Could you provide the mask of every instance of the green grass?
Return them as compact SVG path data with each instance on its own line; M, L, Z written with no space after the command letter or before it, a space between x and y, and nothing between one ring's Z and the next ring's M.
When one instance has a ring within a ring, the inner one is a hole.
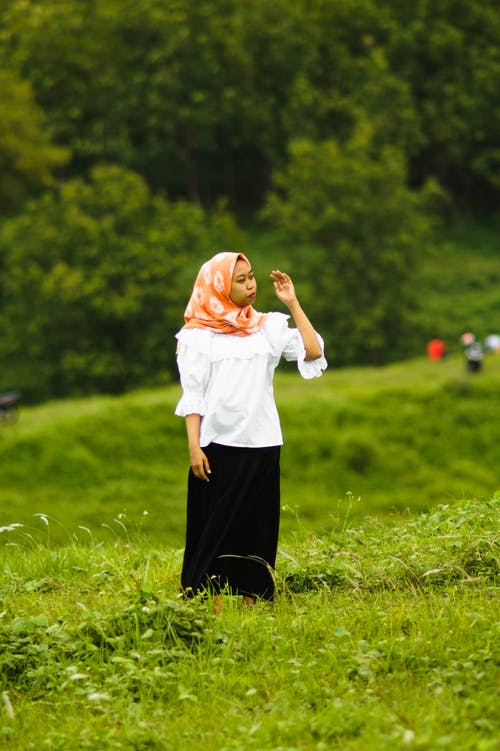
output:
M490 498L499 488L498 473L500 437L500 356L490 355L481 374L468 375L459 356L437 363L419 359L380 368L355 368L335 371L334 363L322 378L307 382L288 372L278 373L275 388L286 443L282 455L282 534L284 538L301 527L323 533L330 529L333 517L348 511L353 522L360 523L368 515L381 517L420 512L445 501L469 497ZM183 546L187 461L184 421L172 414L180 391L174 386L163 389L137 392L120 397L101 397L57 402L22 409L19 423L0 427L0 527L20 522L37 538L62 544L75 538L112 541L125 524L131 535L139 530L151 540L179 548Z
M180 553L137 539L131 542L123 529L113 544L68 545L54 548L35 541L23 527L11 530L9 544L1 548L0 682L3 704L0 731L0 744L12 750L137 749L212 751L257 751L435 749L490 751L497 748L498 628L498 499L454 503L391 525L370 519L352 529L349 518L335 517L329 535L296 534L280 547L277 566L277 598L245 610L237 599L226 597L221 617L214 617L210 601L182 602L178 596Z
M443 229L436 233L424 263L418 283L425 292L420 298L416 309L412 314L412 322L427 336L439 336L445 339L451 351L459 350L459 337L465 331L472 330L481 341L489 334L499 332L500 300L497 292L500 282L500 235L497 227L458 224Z

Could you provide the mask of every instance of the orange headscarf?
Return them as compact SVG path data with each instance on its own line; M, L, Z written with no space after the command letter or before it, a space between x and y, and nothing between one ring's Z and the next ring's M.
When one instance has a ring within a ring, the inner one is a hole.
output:
M236 263L240 258L250 264L244 253L232 252L220 252L203 264L196 279L192 293L184 314L185 328L207 328L218 333L226 333L244 336L256 333L264 323L266 315L258 312L251 306L240 307L231 301L230 296L233 274Z

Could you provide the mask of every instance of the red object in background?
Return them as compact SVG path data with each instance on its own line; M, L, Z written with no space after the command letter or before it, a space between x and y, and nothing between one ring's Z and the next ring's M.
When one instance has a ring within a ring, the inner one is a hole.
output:
M429 341L427 345L427 352L429 359L434 360L439 360L443 358L446 353L446 349L445 344L442 340L438 339L434 339Z

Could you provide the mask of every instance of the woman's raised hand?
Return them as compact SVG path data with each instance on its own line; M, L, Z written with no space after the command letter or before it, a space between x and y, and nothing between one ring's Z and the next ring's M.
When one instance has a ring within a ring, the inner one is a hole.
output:
M271 272L270 276L273 282L275 292L279 300L289 307L297 299L293 283L289 275L276 269Z

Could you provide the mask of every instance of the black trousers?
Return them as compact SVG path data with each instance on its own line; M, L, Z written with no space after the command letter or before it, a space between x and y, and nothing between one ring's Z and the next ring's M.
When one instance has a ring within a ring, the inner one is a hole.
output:
M220 555L260 556L274 569L278 541L280 510L280 446L257 448L230 447L212 443L204 449L209 461L212 472L208 483L198 479L189 470L188 483L186 541L181 580L182 588L186 594L194 594L205 587L214 561Z

